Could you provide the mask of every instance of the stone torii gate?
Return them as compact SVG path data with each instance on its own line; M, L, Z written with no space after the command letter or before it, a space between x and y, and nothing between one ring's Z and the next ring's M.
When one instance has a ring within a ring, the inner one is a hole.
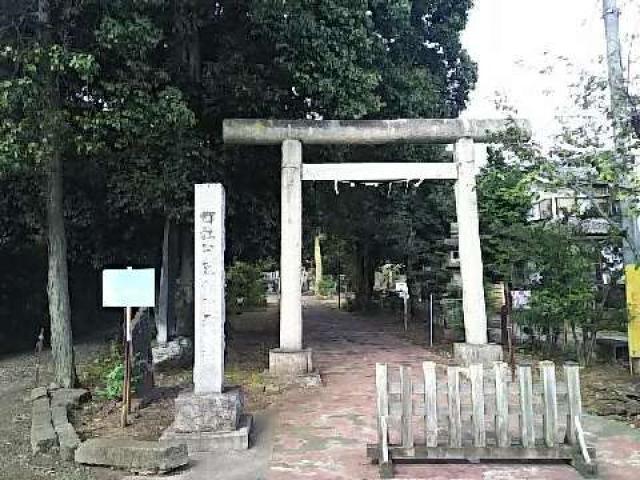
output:
M501 359L502 351L501 346L488 343L476 190L474 154L474 142L488 142L491 136L515 125L530 135L530 127L527 121L440 119L377 120L343 121L228 119L223 122L223 139L226 144L269 145L281 144L282 150L280 348L270 351L270 371L277 375L303 374L312 371L311 350L303 348L301 295L302 235L302 180L321 181L387 181L409 179L426 179L455 180L456 211L459 231L459 254L462 284L465 343L454 344L454 356L466 363L479 361L488 362ZM454 162L442 163L366 163L302 164L302 144L384 144L388 143L439 144L454 144Z

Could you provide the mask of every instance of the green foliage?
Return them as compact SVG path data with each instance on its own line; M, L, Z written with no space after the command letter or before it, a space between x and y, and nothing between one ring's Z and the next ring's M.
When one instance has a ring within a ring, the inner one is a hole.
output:
M119 400L122 396L122 390L124 379L124 367L122 345L118 342L113 341L110 345L109 350L104 354L97 357L80 371L80 380L83 385L93 389L98 396L109 400ZM137 356L132 363L132 374L131 385L134 392L142 378L142 373L144 366L142 361Z
M585 240L581 233L568 225L553 224L533 227L529 229L530 240L528 247L529 270L536 279L531 284L531 296L529 308L516 314L517 322L528 327L534 338L545 338L545 346L548 352L554 350L560 335L571 334L575 343L579 360L586 364L591 363L597 334L601 330L620 326L623 315L622 309L609 306L608 297L619 276L614 273L609 284L600 285L596 283L596 265L601 263L601 244Z
M237 261L228 269L227 278L227 298L229 303L232 308L241 309L251 307L263 307L266 303L266 290L264 282L262 278L262 264L253 264L245 262Z
M109 400L114 400L122 398L124 375L124 363L119 363L114 366L114 368L108 372L105 377L105 386L104 390L98 390L98 395Z
M103 378L104 389L100 389L96 392L99 396L109 400L117 400L122 398L125 370L123 361L118 361L110 370L106 372ZM142 378L142 364L139 358L135 358L132 363L131 382L131 390L135 392Z
M261 37L270 44L275 45L273 64L283 77L288 79L291 90L287 99L291 114L297 117L302 113L313 112L317 115L339 118L359 118L379 110L382 102L376 91L381 79L380 74L374 67L373 61L380 50L381 44L373 34L373 23L367 15L368 0L335 0L320 2L305 0L288 1L271 0L253 3L252 11Z
M519 274L527 260L528 224L527 217L534 198L532 191L535 170L524 162L516 160L506 161L504 154L497 150L489 150L488 164L483 168L477 180L478 202L482 240L482 248L483 260L488 276L497 279L503 279L509 282L520 282L524 279Z
M105 354L97 356L93 361L82 368L79 373L80 380L82 384L92 388L97 392L108 390L114 391L115 385L110 388L108 386L108 379L112 372L122 369L123 363L123 355L120 343L113 341L110 345L108 350Z
M318 283L318 292L320 296L329 296L336 293L336 282L332 279L326 276Z

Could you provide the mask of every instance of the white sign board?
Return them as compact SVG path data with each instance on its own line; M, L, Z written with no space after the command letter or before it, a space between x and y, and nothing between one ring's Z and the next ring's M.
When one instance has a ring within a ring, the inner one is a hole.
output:
M398 292L408 292L408 284L405 282L396 282L395 285L395 291Z
M148 269L107 269L103 270L103 307L155 307L155 269L152 268Z
M512 308L515 310L519 310L528 309L531 296L531 290L511 290L512 304Z

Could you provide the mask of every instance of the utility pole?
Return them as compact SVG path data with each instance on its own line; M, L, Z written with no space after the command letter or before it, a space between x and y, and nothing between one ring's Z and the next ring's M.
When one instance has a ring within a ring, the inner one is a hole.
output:
M620 166L630 165L634 175L638 170L638 164L628 152L629 144L628 140L631 133L631 107L624 77L619 28L620 11L615 0L603 0L603 18L605 27L608 80L610 91L615 153L615 160ZM625 282L627 302L629 355L631 372L635 374L640 374L640 305L638 301L640 290L640 273L636 268L638 247L640 243L640 234L637 223L637 215L632 210L633 201L625 198L622 202L622 225L625 232L626 240L623 247L625 270ZM619 180L624 184L630 184L630 178L625 177Z

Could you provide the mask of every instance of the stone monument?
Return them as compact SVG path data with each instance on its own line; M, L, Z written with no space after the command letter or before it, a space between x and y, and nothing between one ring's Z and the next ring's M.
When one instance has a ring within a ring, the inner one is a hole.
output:
M251 418L243 413L243 396L240 388L224 386L224 366L225 278L224 266L225 232L224 226L225 212L224 188L219 184L195 184L195 283L194 287L195 321L195 346L194 350L193 391L181 393L175 401L176 410L174 424L164 432L161 440L187 444L190 453L220 449L247 449Z

